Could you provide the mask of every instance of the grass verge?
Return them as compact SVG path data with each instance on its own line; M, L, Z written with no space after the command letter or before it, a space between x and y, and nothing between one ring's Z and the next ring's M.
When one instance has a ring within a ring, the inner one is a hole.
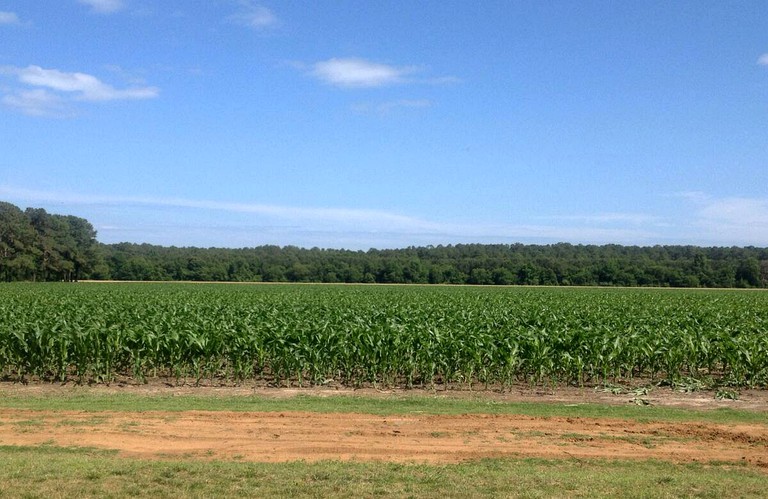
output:
M567 404L547 402L504 402L489 400L480 394L477 398L456 399L437 395L393 395L386 397L328 396L299 395L288 397L276 397L233 395L198 395L107 393L79 387L62 390L56 393L35 394L22 391L3 391L0 387L0 407L39 410L118 411L142 412L147 411L236 411L269 412L298 411L332 413L363 413L381 415L412 414L516 414L537 417L586 417L628 419L642 421L699 421L703 422L768 424L768 411L748 411L725 408L696 410L657 406L583 404Z
M746 467L711 464L676 465L652 461L547 460L535 459L493 459L450 465L321 462L313 463L298 462L277 464L232 462L170 461L148 461L120 458L109 452L48 446L36 447L6 447L0 447L0 496L5 497L221 497L240 496L265 497L500 497L763 497L768 486L768 475Z

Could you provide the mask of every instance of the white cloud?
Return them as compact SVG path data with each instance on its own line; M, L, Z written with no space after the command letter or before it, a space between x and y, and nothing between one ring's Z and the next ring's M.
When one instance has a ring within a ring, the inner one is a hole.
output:
M337 208L312 208L250 203L239 203L169 197L165 198L130 196L93 195L59 192L50 192L16 188L0 185L0 197L18 199L31 202L51 202L59 204L82 205L108 205L185 208L257 215L302 224L310 223L317 226L337 225L350 228L363 226L371 230L382 230L394 227L406 231L439 231L442 225L412 217L378 210Z
M310 75L327 84L344 88L365 88L380 87L401 84L417 84L440 85L460 82L461 80L452 76L426 77L416 77L415 74L422 72L423 68L416 66L396 66L352 57L354 58L333 58L308 65L298 62L289 62L288 64L298 69L306 71Z
M414 73L417 69L412 66L399 67L380 63L373 62L358 58L333 58L328 60L318 62L313 65L310 73L317 78L324 82L335 86L346 87L377 87L396 84L404 82L407 75Z
M719 224L725 224L730 226L747 227L757 230L768 231L768 199L745 198L733 197L732 198L716 199L710 201L703 207L699 213L700 217Z
M87 195L76 193L50 192L21 189L0 185L0 198L37 205L54 204L58 209L76 213L91 210L95 215L92 221L99 228L108 231L108 236L112 241L127 240L165 244L188 244L202 246L237 246L267 244L331 247L345 246L365 249L369 247L403 247L415 244L448 244L462 242L549 242L645 244L657 244L661 236L656 232L634 227L596 227L577 224L493 224L481 222L442 222L380 210L349 208L303 207L174 198ZM108 213L120 213L121 220L109 219ZM104 210L103 205L117 207L117 210ZM215 212L225 212L227 216L218 216Z
M117 12L125 7L124 0L78 0L79 3L89 6L95 13L106 14Z
M15 12L0 11L0 25L17 25L21 24L20 20Z
M768 246L768 198L731 197L717 198L700 192L684 193L680 196L692 203L694 209L690 223L690 229L703 241L707 244L726 245L743 245Z
M256 29L262 29L274 26L278 24L278 19L271 10L267 8L247 0L240 0L240 11L229 17L230 21L244 26Z
M640 213L604 213L541 218L515 223L493 223L481 220L459 221L439 221L390 211L358 208L307 207L167 197L118 196L29 190L0 184L0 199L30 206L54 207L58 210L87 217L114 242L124 240L162 244L209 246L241 246L267 244L330 247L404 247L409 245L452 244L463 242L499 243L503 242L649 245L662 244L690 244L710 246L768 246L768 198L727 197L717 198L701 193L687 193L677 198L684 200L680 216L661 218Z
M31 116L41 116L64 117L72 115L72 111L68 105L58 96L44 89L35 89L31 90L25 90L3 96L1 102L5 105L9 107Z
M29 115L44 116L50 115L59 116L72 114L70 104L76 101L85 102L100 102L120 100L135 100L156 98L159 94L159 88L150 86L134 86L123 89L118 89L89 74L77 72L65 72L54 69L45 69L39 66L31 65L24 68L10 67L0 67L0 75L11 75L16 77L19 83L36 88L19 88L8 90L2 101L5 105Z
M120 90L113 87L88 74L77 72L64 72L54 69L45 69L38 66L31 65L25 68L20 68L15 71L20 81L29 85L49 88L58 91L74 94L77 100L90 101L103 101L133 99L145 99L157 97L160 91L155 87L133 87Z
M768 53L765 53L760 56L757 61L757 64L765 66L768 66Z

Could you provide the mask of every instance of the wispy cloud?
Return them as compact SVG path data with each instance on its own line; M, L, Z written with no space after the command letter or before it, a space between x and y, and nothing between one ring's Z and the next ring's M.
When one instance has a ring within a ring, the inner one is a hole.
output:
M656 216L640 213L620 213L613 212L609 213L605 213L570 215L539 217L539 219L544 220L574 221L589 224L595 224L599 225L608 224L630 224L635 226L652 224L656 225L663 224L662 220Z
M144 99L158 97L159 91L156 87L133 87L125 89L117 89L103 82L94 76L78 72L64 72L54 69L45 69L38 66L31 65L25 68L20 68L15 71L20 81L29 85L44 87L67 93L72 93L77 100L90 101L103 101L133 99Z
M4 11L0 11L0 25L20 25L21 22L18 16L13 12Z
M399 109L422 109L431 107L433 105L432 101L425 99L401 99L391 101L376 103L365 102L356 104L352 107L353 110L360 113L373 113L381 115L387 115Z
M678 194L681 198L685 199L693 210L690 224L690 228L696 235L704 240L715 244L768 246L768 198L740 197L714 197L702 192L694 191Z
M757 64L765 66L768 66L768 53L765 53L760 56L757 61Z
M125 2L122 0L78 0L79 3L89 6L93 12L101 14L110 14L122 10L125 6Z
M65 117L71 116L73 112L72 108L61 98L57 95L43 89L35 89L33 90L24 90L3 96L0 101L6 106L27 115L34 116L42 116Z
M45 69L39 66L31 65L24 68L10 67L0 67L0 75L5 74L15 76L19 83L38 88L33 89L17 88L1 98L4 104L27 114L39 116L51 115L58 116L73 102L101 102L119 100L135 100L156 98L159 94L159 88L150 86L135 86L122 89L118 89L89 74L77 72L65 72L55 69Z
M328 60L315 63L311 70L311 75L328 84L341 87L377 87L396 84L404 82L406 76L417 71L415 66L396 66L373 62L357 58L333 58Z
M304 207L175 198L88 195L80 193L50 192L21 189L0 185L0 198L18 200L39 205L49 204L65 208L74 214L90 210L97 215L94 224L108 231L112 240L132 240L136 242L160 242L166 244L223 245L270 244L291 244L330 247L346 246L359 248L376 247L402 247L414 244L445 244L461 242L548 242L657 244L660 236L657 232L640 227L596 227L579 223L553 224L501 224L478 222L441 222L389 211L352 208ZM122 213L122 220L117 221L107 218L105 213ZM252 234L254 226L264 238L257 241ZM187 239L192 232L198 235L194 241ZM220 217L215 212L228 214ZM104 206L116 208L108 210Z
M238 12L228 17L228 21L258 30L262 30L266 28L275 27L279 22L275 14L269 9L248 0L239 0L240 7Z
M768 199L732 197L730 198L714 199L706 203L699 213L699 217L720 224L738 227L750 228L754 231L761 231L768 236Z
M659 244L689 244L721 246L743 245L768 246L768 198L727 197L719 198L696 192L674 196L682 200L682 215L676 218L664 218L638 213L602 213L555 217L538 217L513 223L497 223L480 220L462 221L440 221L391 211L361 208L309 207L168 197L102 195L24 189L0 184L0 199L36 206L51 206L64 212L88 218L114 242L122 240L163 244L210 246L237 246L267 244L331 247L403 247L411 245L446 244L465 242L494 243L514 242L654 245Z
M103 66L105 70L106 70L118 77L123 81L134 86L146 86L146 80L144 76L144 70L129 70L116 64L108 64Z
M164 198L133 196L93 195L77 193L43 191L23 189L0 185L0 197L25 200L29 202L52 203L71 205L112 205L128 207L133 206L183 208L257 215L299 223L326 224L342 225L346 227L357 227L364 226L375 229L397 227L401 230L412 231L430 231L439 230L442 225L412 217L378 210L317 207L313 208L251 203L240 203L205 200L198 200L174 197Z
M300 62L293 62L289 64L306 72L311 76L326 84L343 88L367 88L382 87L403 84L418 84L439 85L460 82L458 78L451 76L440 76L436 77L420 76L425 70L421 67L413 65L401 66L372 61L361 58L349 57L351 58L333 58L308 65Z

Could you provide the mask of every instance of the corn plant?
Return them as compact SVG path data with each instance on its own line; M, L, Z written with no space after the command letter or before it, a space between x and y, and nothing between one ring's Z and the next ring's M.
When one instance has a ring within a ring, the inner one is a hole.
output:
M714 381L729 386L766 386L768 382L768 294L760 292L684 290L403 286L343 286L59 283L0 285L0 376L19 381L32 377L53 381L110 382L120 375L140 382L157 376L199 383L205 378L270 383L277 385L337 383L348 385L407 386L507 387L515 383L615 384L641 378L678 384L684 380Z

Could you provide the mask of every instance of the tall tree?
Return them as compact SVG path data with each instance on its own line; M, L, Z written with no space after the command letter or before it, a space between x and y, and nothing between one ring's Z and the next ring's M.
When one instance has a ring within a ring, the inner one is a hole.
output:
M68 231L68 226L64 217L51 215L41 208L28 208L25 212L37 234L36 247L36 271L35 280L68 280L74 267L71 261L66 260L64 253L68 247L74 244Z
M0 202L0 274L5 281L20 280L27 279L33 275L35 267L36 239L36 233L25 214L18 207L6 202Z

